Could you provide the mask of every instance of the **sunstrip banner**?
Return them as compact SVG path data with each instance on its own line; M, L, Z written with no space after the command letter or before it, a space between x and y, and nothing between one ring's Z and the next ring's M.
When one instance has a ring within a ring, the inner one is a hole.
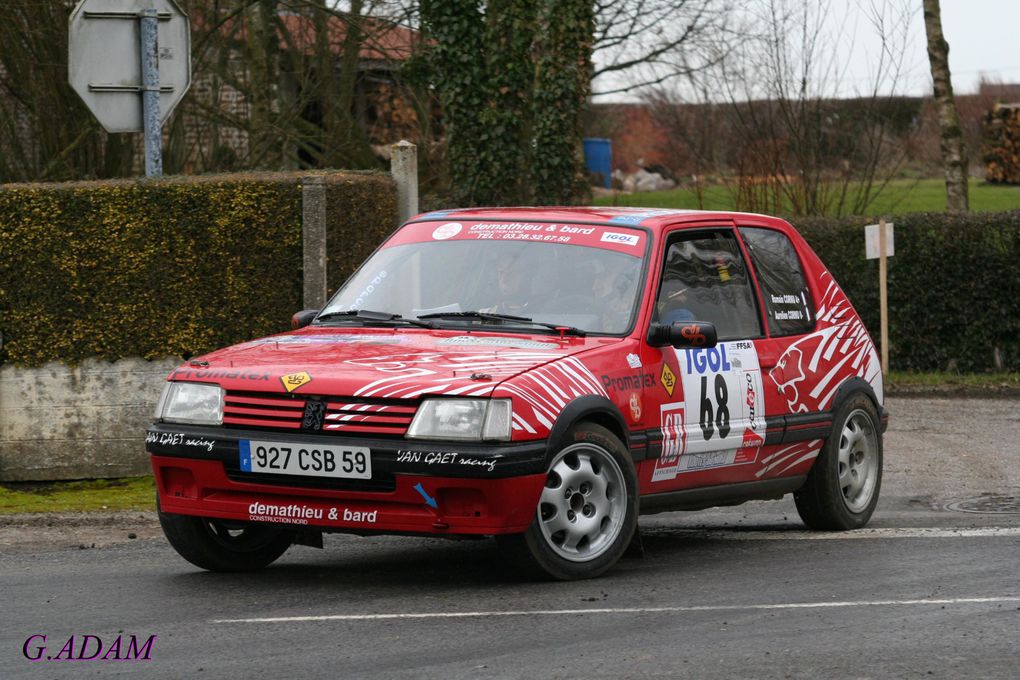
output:
M470 240L493 240L575 245L613 250L636 257L643 257L647 235L644 231L617 226L583 224L535 222L514 222L454 221L438 224L434 221L410 224L404 227L385 244L386 248L412 243Z

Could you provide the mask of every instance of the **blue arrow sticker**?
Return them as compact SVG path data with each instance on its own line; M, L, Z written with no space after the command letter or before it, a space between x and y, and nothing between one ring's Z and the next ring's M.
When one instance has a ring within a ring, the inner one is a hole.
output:
M250 442L247 440L239 440L240 465L240 469L245 472L251 472L251 463Z
M438 507L436 499L430 496L424 489L421 483L419 483L413 488L424 498L426 505L436 510Z

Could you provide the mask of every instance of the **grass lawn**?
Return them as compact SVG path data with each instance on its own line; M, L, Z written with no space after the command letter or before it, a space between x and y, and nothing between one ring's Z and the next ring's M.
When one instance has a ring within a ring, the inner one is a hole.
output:
M892 393L961 393L970 396L1020 396L1020 373L999 373L961 374L937 372L929 373L915 373L891 371L886 378L886 383Z
M155 489L153 476L136 478L43 483L12 483L0 484L0 515L18 513L95 511L118 510L155 510Z
M892 215L915 212L941 212L945 210L946 197L944 179L897 179L890 182L876 199L872 201L865 213L869 215ZM655 208L664 208L733 210L733 194L729 186L709 186L704 193L704 206L699 206L696 194L690 188L679 188L667 191L611 195L598 197L593 203L602 206L637 206ZM972 211L998 211L1020 209L1020 186L994 185L977 180L970 180L970 206Z

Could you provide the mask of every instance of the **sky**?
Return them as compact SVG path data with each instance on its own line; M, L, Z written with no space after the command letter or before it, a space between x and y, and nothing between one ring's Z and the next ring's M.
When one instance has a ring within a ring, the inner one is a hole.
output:
M950 47L950 66L955 93L961 94L976 93L982 77L992 82L1020 83L1020 52L1017 48L1017 34L1020 29L1020 0L941 0L943 30ZM827 29L848 36L852 34L853 50L843 48L841 58L846 67L845 82L841 83L839 96L852 97L855 90L868 90L873 81L874 55L880 42L869 22L864 8L872 4L881 4L881 0L828 0L831 4ZM931 83L922 10L922 0L892 0L905 3L905 7L914 7L905 34L902 79L897 86L897 93L907 95L926 95L931 93ZM620 101L637 101L637 95L627 94L595 98L597 102ZM596 92L607 90L615 83L597 80L594 84Z
M976 93L981 75L993 82L1020 83L1020 53L1017 49L1017 33L1020 28L1020 0L941 0L943 32L950 47L950 68L955 92L962 94ZM929 94L932 87L926 48L926 39L920 0L915 0L919 10L910 25L911 59L908 80L908 94Z

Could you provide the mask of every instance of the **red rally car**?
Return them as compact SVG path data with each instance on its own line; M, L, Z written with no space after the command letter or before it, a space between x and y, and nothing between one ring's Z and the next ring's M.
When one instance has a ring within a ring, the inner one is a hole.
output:
M881 366L868 332L836 281L798 233L783 220L755 214L617 208L445 210L421 215L394 232L323 308L296 313L293 331L224 348L189 361L170 375L146 440L157 482L161 524L173 548L196 566L214 570L249 570L270 564L294 543L321 546L322 532L409 534L455 537L494 536L514 563L537 574L566 579L596 576L614 565L633 538L639 514L710 507L793 494L802 520L813 529L859 528L869 520L879 497L885 415Z

